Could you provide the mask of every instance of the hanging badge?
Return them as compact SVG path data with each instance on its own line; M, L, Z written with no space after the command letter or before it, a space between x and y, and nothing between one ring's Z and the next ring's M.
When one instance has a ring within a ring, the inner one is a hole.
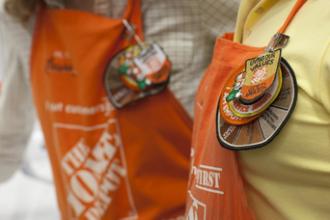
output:
M170 77L171 64L167 56L161 47L154 43L148 43L144 42L137 36L133 27L125 20L123 22L128 31L133 35L137 43L137 44L129 47L118 53L111 61L106 71L105 78L105 85L108 96L115 107L120 108L124 107L132 103L148 96L158 94L166 88Z
M244 103L248 104L252 103L256 101L263 96L266 91L271 87L275 79L279 64L281 56L281 49L276 49L278 50L266 52L260 56L246 61L246 68L245 66L246 75L241 89L240 100Z
M264 112L256 116L244 118L236 116L230 109L227 103L226 97L232 89L231 87L225 88L222 96L219 97L218 107L216 119L217 135L219 141L221 145L229 149L236 150L242 150L255 148L264 146L272 140L280 131L286 123L294 109L296 103L297 93L297 83L293 71L287 62L282 58L280 62L281 74L283 83L278 96ZM231 77L231 82L235 81L235 77Z

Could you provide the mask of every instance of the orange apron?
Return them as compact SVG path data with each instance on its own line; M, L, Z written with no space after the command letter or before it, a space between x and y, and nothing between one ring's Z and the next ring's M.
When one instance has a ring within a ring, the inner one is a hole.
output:
M188 220L211 220L215 219L220 220L251 220L255 219L253 212L249 207L244 189L244 181L240 173L239 166L235 152L226 149L220 145L217 139L216 126L216 116L218 99L225 82L229 75L243 65L246 60L253 58L264 52L265 48L259 48L243 45L232 41L234 34L228 34L217 40L215 47L212 61L205 73L201 83L196 97L194 126L193 130L191 172L188 185L187 206L186 214ZM283 33L297 12L305 2L305 0L298 0L296 4L279 32Z
M106 97L104 86L104 72L108 63L117 52L134 43L132 39L125 38L125 29L121 19L111 19L83 12L65 9L59 10L42 7L39 12L35 29L31 61L32 87L34 99L45 137L53 170L59 206L62 220L149 219L164 219L173 218L184 215L186 187L189 170L189 157L192 121L179 103L168 90L140 101L120 111L115 110ZM123 19L135 25L137 33L142 37L141 5L140 0L129 0Z

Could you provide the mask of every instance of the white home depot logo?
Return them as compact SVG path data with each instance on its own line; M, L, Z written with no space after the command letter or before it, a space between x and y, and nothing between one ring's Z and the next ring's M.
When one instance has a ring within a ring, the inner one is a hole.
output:
M58 136L57 145L56 149L65 149L70 148L67 152L61 156L61 165L63 173L63 183L67 191L67 200L68 204L72 209L72 219L101 220L114 202L120 198L120 202L125 208L121 210L120 219L136 219L136 209L133 200L128 181L125 155L120 136L119 131L118 123L116 119L110 119L105 123L92 126L85 126L76 124L58 123L53 124ZM76 135L71 145L68 146L66 137Z
M109 206L112 200L111 194L117 191L126 174L126 170L118 156L116 157L119 146L119 142L115 140L116 136L105 131L100 138L99 142L94 147L87 146L81 138L69 153L68 152L62 160L62 166L65 172L69 176L70 182L70 191L67 198L69 203L75 211L75 215L78 216L84 215L85 218L89 220L96 220L101 218Z
M223 168L204 165L201 165L197 166L193 166L192 173L195 177L195 187L201 190L217 194L219 194L223 195L225 193L220 189L221 183L221 175L222 169Z

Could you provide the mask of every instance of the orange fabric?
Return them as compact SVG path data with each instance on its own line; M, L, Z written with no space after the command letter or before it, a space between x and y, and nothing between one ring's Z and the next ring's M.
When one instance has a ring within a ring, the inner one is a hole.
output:
M240 173L239 166L235 152L221 147L217 139L216 128L216 116L218 100L225 83L232 73L236 71L245 64L246 60L253 58L264 52L264 48L259 48L243 45L232 41L232 34L227 34L223 37L218 39L215 47L212 61L205 73L197 93L195 107L195 114L192 145L193 149L192 154L191 171L188 185L187 206L186 214L189 220L201 219L206 220L255 220L254 212L249 207L244 189L244 181ZM290 14L283 29L285 29L304 2L299 0Z
M288 17L278 32L280 33L284 33L291 22L292 20L306 1L307 0L297 0L297 1L290 13Z
M34 99L45 137L53 170L62 220L105 220L129 218L134 219L167 219L184 214L186 185L189 165L188 159L192 126L192 121L168 89L162 93L145 99L120 111L114 109L106 96L103 83L104 70L115 53L134 42L124 37L125 29L121 19L111 19L87 13L70 10L58 10L42 8L38 15L34 38L31 61L32 87ZM130 0L127 7L124 17L136 26L138 35L143 38L140 5L140 0Z
M246 59L254 57L260 54L264 48L253 48L239 44L224 38L217 39L212 61L205 74L200 86L196 97L194 127L193 130L193 152L191 173L188 188L188 197L187 210L186 214L190 216L198 216L198 219L209 220L217 219L218 220L253 220L254 217L247 204L243 181L239 171L237 160L234 152L221 147L217 139L216 130L216 115L218 99L226 79L231 72L236 70L238 66L242 65ZM195 219L194 217L190 217L188 219Z

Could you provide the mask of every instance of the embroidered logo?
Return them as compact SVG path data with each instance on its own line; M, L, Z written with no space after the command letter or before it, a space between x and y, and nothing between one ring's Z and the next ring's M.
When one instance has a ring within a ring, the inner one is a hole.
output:
M66 52L58 51L54 51L49 59L47 60L46 65L46 73L52 73L63 74L65 73L75 75L77 74L77 71L74 69L73 64L72 58L70 54Z

